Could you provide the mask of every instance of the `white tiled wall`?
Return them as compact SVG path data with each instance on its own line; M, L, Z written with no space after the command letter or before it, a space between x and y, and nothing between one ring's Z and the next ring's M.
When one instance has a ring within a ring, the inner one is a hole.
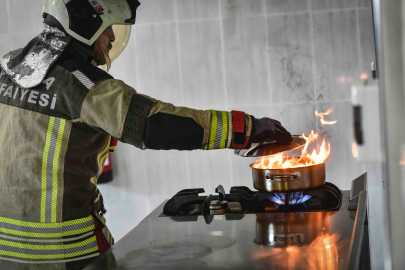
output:
M342 189L350 189L350 181L366 170L352 158L351 149L352 138L350 92L351 82L358 79L363 72L370 76L370 64L374 59L374 51L370 0L142 0L129 45L121 57L113 63L111 74L136 88L138 92L178 105L201 109L242 110L257 117L268 116L277 119L294 134L307 133L313 128L330 139L332 148L331 155L327 163L327 180L337 185ZM142 151L128 145L119 144L113 158L115 180L111 184L99 186L104 195L108 212L109 226L117 239L121 238L145 216L164 200L172 196L180 189L202 187L211 194L219 183L227 190L233 185L245 185L253 189L248 165L255 161L236 157L231 150L182 152L172 151ZM43 0L4 0L7 5L0 12L0 54L25 45L29 39L41 31L41 12ZM336 125L322 127L314 117L314 109L324 111L330 107L334 109L330 119L339 121Z

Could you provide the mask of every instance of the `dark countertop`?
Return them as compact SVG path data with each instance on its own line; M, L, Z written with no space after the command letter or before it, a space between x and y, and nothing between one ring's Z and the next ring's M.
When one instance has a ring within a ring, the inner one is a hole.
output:
M190 269L299 269L346 269L355 219L356 211L348 211L349 191L343 191L343 204L338 212L277 213L246 214L237 216L238 220L229 220L230 216L220 215L215 216L211 224L206 224L203 216L199 216L197 221L185 221L186 218L159 217L163 210L164 202L114 246L88 266L85 270L116 269L179 269L183 270Z

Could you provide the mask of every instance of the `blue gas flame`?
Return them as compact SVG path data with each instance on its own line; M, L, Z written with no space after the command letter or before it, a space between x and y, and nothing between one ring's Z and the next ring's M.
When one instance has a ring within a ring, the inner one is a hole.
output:
M289 202L290 205L299 204L301 204L305 202L311 198L311 196L303 194L303 191L298 191L300 192L294 192L290 193L290 197ZM286 193L275 193L275 196L269 199L279 205L284 205L285 203Z

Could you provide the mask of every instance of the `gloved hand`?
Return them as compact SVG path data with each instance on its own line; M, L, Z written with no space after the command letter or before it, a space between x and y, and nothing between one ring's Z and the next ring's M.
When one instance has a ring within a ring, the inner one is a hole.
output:
M290 133L283 127L279 121L267 117L263 118L257 119L251 116L252 122L252 132L250 142L253 143L258 143L263 142L269 139L274 140L278 143L283 144L288 144L292 141L292 137Z

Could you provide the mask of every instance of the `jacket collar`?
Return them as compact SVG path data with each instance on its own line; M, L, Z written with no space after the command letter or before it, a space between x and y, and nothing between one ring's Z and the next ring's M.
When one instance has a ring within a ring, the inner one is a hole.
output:
M76 57L83 59L88 62L90 62L94 60L94 58L93 54L91 50L74 39L72 39L69 45L65 50L68 53Z

